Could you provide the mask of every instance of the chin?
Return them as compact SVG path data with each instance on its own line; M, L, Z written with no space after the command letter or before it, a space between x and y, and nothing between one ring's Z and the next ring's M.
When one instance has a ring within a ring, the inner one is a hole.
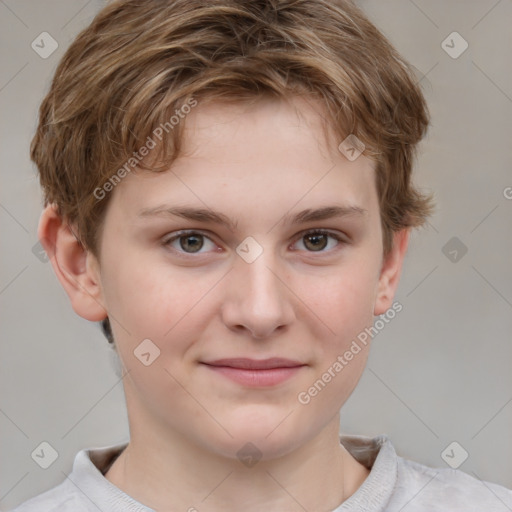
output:
M298 424L294 414L290 414L291 408L285 410L276 406L272 412L268 411L268 406L245 407L233 417L219 422L228 430L232 437L220 433L211 444L210 449L220 455L230 458L240 458L240 451L248 451L250 456L251 449L263 460L275 459L285 455L294 450L315 434L308 436L308 432L304 430L304 423Z
M241 431L238 436L228 439L224 437L220 440L208 440L205 446L208 450L222 457L234 460L239 459L243 464L246 457L250 457L254 461L268 461L280 458L288 454L301 445L301 440L284 436L277 436L274 440L272 435L267 438L263 437L257 438L257 434L253 435L251 428L246 431Z

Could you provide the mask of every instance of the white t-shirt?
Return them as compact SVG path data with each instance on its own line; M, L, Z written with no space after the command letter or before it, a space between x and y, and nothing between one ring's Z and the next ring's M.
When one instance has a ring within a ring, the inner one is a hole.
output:
M499 485L479 480L461 471L448 468L433 468L399 457L389 439L384 435L374 437L341 435L340 441L355 458L369 469L370 473L358 490L332 512L511 512L512 508L512 491ZM141 504L115 486L103 476L128 443L118 445L81 450L75 457L72 471L61 484L23 503L10 512L154 512L154 510Z

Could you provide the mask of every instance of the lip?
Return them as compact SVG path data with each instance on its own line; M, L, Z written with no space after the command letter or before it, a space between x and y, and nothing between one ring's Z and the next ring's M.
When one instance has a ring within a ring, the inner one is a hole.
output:
M289 368L303 366L305 365L298 361L282 358L275 357L273 358L259 360L247 358L226 358L203 363L211 366L236 368L250 370L263 370L281 368Z
M308 366L300 362L288 359L280 358L272 358L261 360L257 360L246 358L231 358L229 359L222 359L201 363L206 367L216 373L245 386L256 387L274 386L287 380L299 372L301 368Z

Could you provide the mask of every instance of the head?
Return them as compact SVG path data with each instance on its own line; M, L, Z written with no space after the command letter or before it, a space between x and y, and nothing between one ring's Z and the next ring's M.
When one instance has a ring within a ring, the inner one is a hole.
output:
M244 442L257 440L265 456L278 456L311 439L335 416L356 385L366 362L369 342L338 371L333 367L360 333L391 307L411 229L422 225L432 209L432 199L415 190L411 178L415 150L429 123L425 102L409 68L383 36L350 1L160 1L113 1L72 43L58 67L51 88L40 109L40 121L30 152L39 169L45 204L38 234L77 313L88 320L102 322L128 373L125 382L130 420L164 431L171 429L190 441L231 457ZM254 388L235 383L208 366L217 359L286 357L303 365L278 385ZM329 370L332 382L307 404L298 397ZM356 142L357 158L341 142ZM327 206L341 207L341 216L324 211ZM323 217L303 213L324 208ZM273 431L287 413L289 418Z

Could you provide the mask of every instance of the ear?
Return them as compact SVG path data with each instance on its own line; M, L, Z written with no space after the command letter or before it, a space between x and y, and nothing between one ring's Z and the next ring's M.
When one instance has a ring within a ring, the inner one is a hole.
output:
M103 298L99 268L99 263L92 253L84 249L73 233L68 223L59 216L55 205L48 205L43 211L40 218L38 229L38 237L50 260L56 275L69 297L74 311L80 316L91 321L100 321L107 317L107 313Z
M376 293L374 309L374 315L380 315L386 312L391 306L399 281L403 262L408 246L410 235L410 227L397 232L393 236L393 245L392 249L388 255L383 261Z

